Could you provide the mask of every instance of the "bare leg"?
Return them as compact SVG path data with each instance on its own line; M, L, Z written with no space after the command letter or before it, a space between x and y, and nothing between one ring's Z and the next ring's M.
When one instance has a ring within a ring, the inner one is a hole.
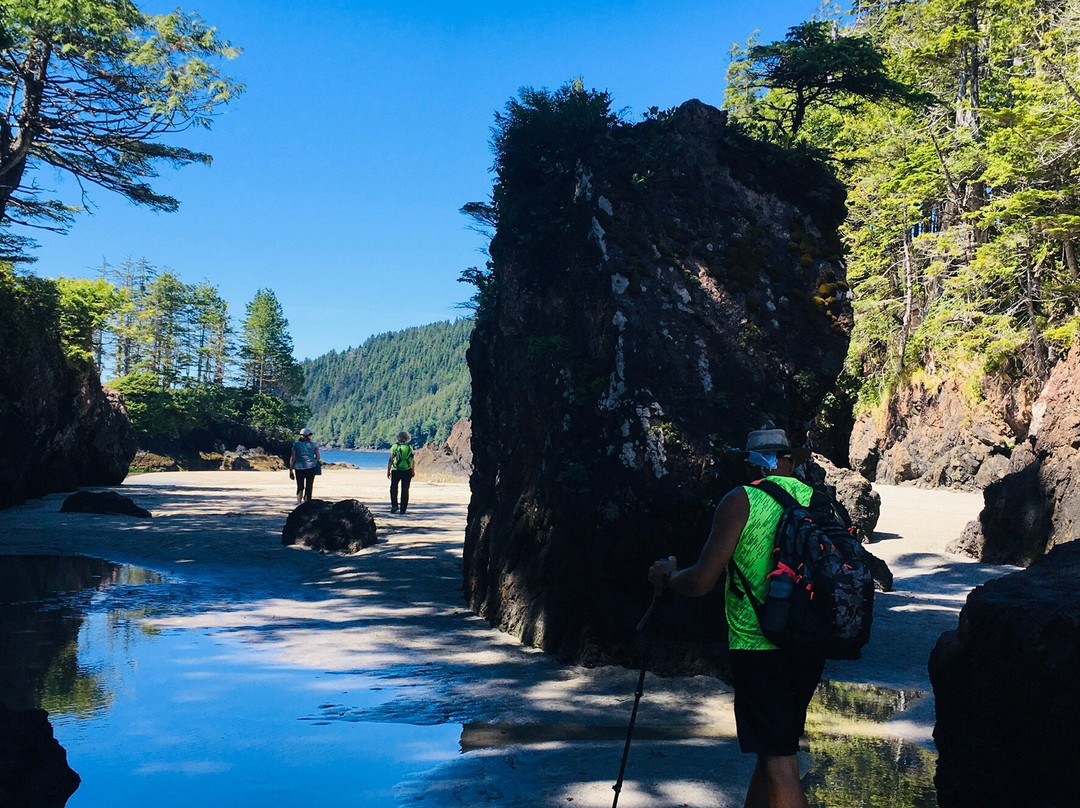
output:
M762 756L759 755L749 785L744 808L769 808L768 781Z
M775 756L759 755L747 796L746 808L808 808L808 804L800 782L797 756ZM761 802L763 795L767 800Z

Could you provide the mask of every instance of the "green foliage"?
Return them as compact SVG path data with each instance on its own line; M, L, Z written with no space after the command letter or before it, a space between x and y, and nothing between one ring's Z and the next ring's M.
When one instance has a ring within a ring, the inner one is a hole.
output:
M522 248L519 258L541 262L533 268L540 276L566 265L566 256L584 242L592 221L574 203L576 189L587 182L587 167L597 158L620 119L610 110L611 100L609 93L585 90L580 78L554 91L521 88L518 98L508 102L505 113L497 113L492 146L496 156L494 167L497 177L492 196L493 221L499 226L491 249L515 253ZM527 249L540 244L544 249Z
M1078 167L1080 163L1080 95L1073 77L1080 68L1080 7L1075 1L1046 3L1029 0L973 5L961 0L923 0L917 3L862 4L850 35L869 38L884 56L883 67L893 79L941 101L921 112L897 105L866 106L857 111L816 108L809 110L801 135L833 157L839 175L849 189L845 236L848 246L848 281L853 289L856 318L847 368L852 377L861 380L858 408L870 407L915 373L970 375L986 372L1015 377L1045 378L1053 358L1070 344L1080 312L1080 281L1074 245L1080 231Z
M122 297L116 287L104 279L70 279L61 277L56 282L59 298L59 322L64 350L69 357L83 361L94 359L100 354L101 334L106 323L119 304Z
M794 142L812 105L825 105L844 112L857 110L860 101L890 101L912 104L927 104L932 98L889 76L885 68L885 55L868 36L835 36L828 21L810 21L791 28L784 40L763 45L750 42L744 50L736 49L728 75L727 107L748 122L754 122L778 142Z
M197 17L178 10L166 15L147 15L129 0L0 0L3 57L0 61L0 86L6 88L0 145L0 227L4 229L1 247L11 255L25 249L28 240L6 231L12 224L34 223L52 229L65 230L77 208L57 200L41 199L39 187L30 178L37 169L49 166L158 210L174 211L179 203L149 186L160 164L175 166L210 162L210 156L160 142L159 138L194 126L208 127L215 111L243 89L218 71L217 64L240 53Z
M305 361L304 400L313 413L310 425L322 441L332 445L355 448L387 448L401 429L409 430L416 443L445 441L454 422L468 415L471 384L465 353L473 327L473 319L462 319L373 336L359 347Z
M11 264L0 260L0 357L15 357L30 351L42 350L41 341L42 335L53 343L57 352L61 350L59 293L55 282L41 279L31 275L20 276L16 274ZM0 415L6 405L0 396Z
M288 322L274 293L268 289L260 289L246 308L246 317L242 326L243 341L239 351L248 386L255 391L277 396L293 396L300 393L303 383L303 371L293 358L293 343L288 331Z
M103 371L110 365L114 376L118 377L141 371L149 372L158 377L161 390L194 383L224 383L234 348L229 342L233 334L227 305L213 285L205 281L199 284L185 284L171 271L160 271L146 259L136 261L126 260L116 267L102 265L102 276L115 284L116 293L111 299L112 306L98 340L98 366Z
M282 437L295 434L307 421L309 413L306 407L292 404L280 398L249 389L211 384L194 384L178 389L162 390L155 374L138 372L109 382L109 386L122 393L132 423L140 437L177 437L186 432L196 429L214 430L215 423L237 422L251 425Z

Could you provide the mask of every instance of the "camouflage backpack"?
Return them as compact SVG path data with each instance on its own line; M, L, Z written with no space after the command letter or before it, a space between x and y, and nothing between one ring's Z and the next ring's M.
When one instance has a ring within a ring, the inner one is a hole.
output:
M815 489L808 506L804 507L783 488L767 479L751 484L774 499L784 507L776 530L772 569L768 576L769 593L765 603L758 603L740 570L734 567L767 638L777 646L816 649L833 659L858 659L869 637L873 614L874 581L853 528L845 522L846 513L827 495Z

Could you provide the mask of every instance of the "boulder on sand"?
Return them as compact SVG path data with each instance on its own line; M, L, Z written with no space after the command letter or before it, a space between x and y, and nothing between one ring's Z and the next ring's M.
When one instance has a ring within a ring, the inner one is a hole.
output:
M352 554L377 543L377 529L374 517L368 508L355 499L343 500L335 503L314 499L297 506L288 516L282 534L282 545L298 544L322 552L337 552Z
M150 518L153 514L134 503L134 501L113 491L78 491L67 497L61 505L60 511L66 513L86 513L108 515L120 515L144 518Z
M936 721L934 738L939 754L935 780L940 808L986 808L1024 806L1076 806L1076 729L1080 724L1080 688L1076 684L1080 666L1080 542L1072 542L1056 548L1026 569L991 581L973 590L960 614L958 630L943 633L930 657L929 672L935 695Z

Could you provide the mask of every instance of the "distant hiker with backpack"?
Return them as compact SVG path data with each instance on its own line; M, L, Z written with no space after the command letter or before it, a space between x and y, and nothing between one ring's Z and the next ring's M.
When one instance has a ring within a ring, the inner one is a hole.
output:
M319 447L312 438L312 432L309 428L305 427L300 430L298 438L293 443L288 465L290 479L296 479L296 498L297 504L312 500L314 477L321 474L322 459Z
M764 429L749 433L744 458L748 475L755 483L730 490L716 509L708 539L695 564L679 571L675 557L658 560L647 574L657 593L667 588L683 596L701 596L710 592L729 569L725 597L738 740L743 753L758 755L746 798L745 808L798 808L808 805L800 784L797 754L809 703L821 677L828 649L825 642L791 643L770 632L784 643L782 648L768 638L762 628L774 620L773 610L781 584L790 590L809 583L809 570L802 570L790 580L777 566L778 526L792 513L805 516L807 511L793 510L791 506L807 508L815 494L814 489L793 477L795 468L809 457L809 450L792 448L783 429ZM784 577L770 598L771 578ZM792 612L807 601L790 598ZM790 497L785 508L774 496ZM846 552L858 553L838 537ZM857 558L850 567L866 570ZM866 613L864 630L868 633L870 616ZM860 592L865 595L865 581L859 579ZM872 605L873 585L869 580L869 598ZM790 602L785 598L780 604L787 610ZM832 547L831 541L823 538L820 543ZM846 656L859 656L857 648Z
M409 501L409 491L412 478L415 472L414 467L414 452L410 444L411 436L406 430L397 434L396 442L392 444L387 471L387 476L391 481L390 489L391 513L406 513ZM400 485L400 510L398 491Z

